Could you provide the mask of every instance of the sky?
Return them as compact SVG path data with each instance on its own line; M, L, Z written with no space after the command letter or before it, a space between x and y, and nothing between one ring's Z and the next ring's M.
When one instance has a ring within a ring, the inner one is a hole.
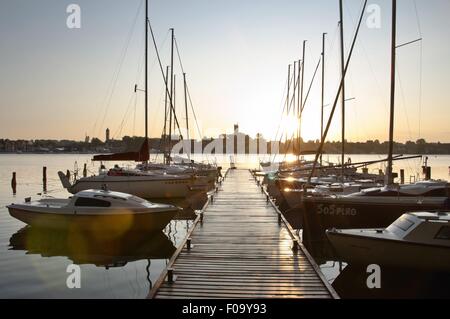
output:
M21 139L66 139L83 140L86 136L104 138L106 127L110 128L112 137L119 139L124 135L144 135L144 95L142 91L134 92L134 84L143 89L144 25L144 0L0 0L0 138ZM213 136L233 131L233 124L238 123L241 131L254 136L258 133L269 139L275 138L280 123L286 84L288 65L301 58L302 40L307 40L305 63L305 92L308 87L321 52L322 33L327 32L325 63L325 104L333 103L340 75L338 22L339 18L338 0L149 0L149 16L164 67L170 63L170 30L173 26L198 123L198 130L190 110L190 137ZM450 142L450 111L450 44L447 39L450 31L450 0L400 0L398 4L397 43L401 44L421 37L422 41L398 49L395 137L397 141L418 140ZM366 13L346 78L346 98L353 98L346 103L346 137L348 141L386 140L388 136L389 114L391 0L374 0L367 3L380 7L380 28L370 28L366 22L371 13ZM160 136L163 127L164 105L163 77L150 38L149 47L149 131L151 136ZM320 138L320 71L306 103L302 123L302 137L307 140ZM344 42L347 56L362 4L362 0L344 0ZM182 71L175 56L177 117L184 128L185 119ZM69 29L65 23L69 14L65 9L73 2L81 7L81 29ZM339 107L332 121L328 139L337 140L341 138L341 113ZM328 119L329 106L324 110Z

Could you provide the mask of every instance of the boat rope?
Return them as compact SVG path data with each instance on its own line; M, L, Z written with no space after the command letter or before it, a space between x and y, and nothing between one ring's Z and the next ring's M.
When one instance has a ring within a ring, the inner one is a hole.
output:
M154 46L156 52L158 63L159 63L160 71L164 81L165 89L167 95L169 99L169 106L171 110L173 113L173 117L177 128L178 128L180 139L182 140L183 138L178 120L173 103L173 98L169 91L168 86L168 82L164 73L164 71L161 60L158 48L154 34L153 29L151 25L150 20L147 20L147 22L151 35Z
M409 118L406 106L408 104L407 103L404 92L402 79L401 78L401 73L399 69L399 59L397 56L396 71L398 79L399 87L401 94L403 110L404 110L406 124L407 124L409 139L412 140L412 135Z
M421 40L420 42L419 65L419 108L418 112L419 112L418 134L418 138L421 138L421 119L422 105L423 91L422 93L423 85L423 44ZM422 33L421 24L416 0L413 0L416 18L419 35L421 39L423 38Z
M139 5L131 27L127 35L125 43L120 55L118 63L114 72L109 86L105 97L102 104L105 103L103 117L101 117L102 112L99 113L95 122L92 132L94 136L98 133L97 136L98 136L102 129L111 104L112 98L113 97L120 73L122 69L123 64L128 51L129 45L134 32L139 15L143 2L142 0ZM102 118L100 126L97 127L97 123L100 118ZM99 130L97 132L96 128Z
M315 69L314 73L312 78L306 95L301 108L300 115L303 111L309 96L312 86L314 82L314 80L317 74L317 72L322 60L322 58L320 57Z
M201 131L199 127L199 126L195 112L192 101L191 96L189 92L189 87L187 83L186 82L186 87L189 103L190 101L190 106L193 114L196 126L198 131L199 137L201 140L202 136ZM174 41L177 54L177 55L182 73L185 73L181 57L178 43L176 37L175 37Z
M318 162L318 159L321 153L330 127L331 123L340 95L348 68L353 52L356 41L360 28L364 15L367 3L367 0L364 1L358 25L355 32L350 50L347 59L345 66L344 71L341 78L339 88L336 95L330 114L327 124L324 131L318 151L316 153L312 168L310 173L308 177L308 184L310 184L312 176L313 176Z
M282 106L278 107L283 109L282 110L280 120L278 123L278 124L274 140L277 140L280 130L283 118L284 113L286 109L286 104L285 102L287 97L286 96L284 93L286 91L287 87L287 83L288 81L286 79L284 88L282 92L283 92L280 104ZM269 162L272 163L274 162L277 154L273 154L273 160L271 155L271 157L269 157ZM280 139L278 142L280 144L283 136L283 133L281 133Z

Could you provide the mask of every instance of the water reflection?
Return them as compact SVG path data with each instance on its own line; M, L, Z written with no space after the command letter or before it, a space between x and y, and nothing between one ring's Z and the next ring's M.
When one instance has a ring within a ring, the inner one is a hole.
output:
M125 233L119 237L112 237L107 234L78 231L74 232L67 229L61 230L48 229L26 226L18 231L10 237L10 250L21 250L25 251L29 254L39 254L43 257L63 256L68 258L76 264L92 264L98 267L123 267L129 262L140 260L153 259L166 259L170 258L176 249L174 245L163 232L159 232L150 234L145 232L131 232Z
M369 289L366 282L369 275L366 266L348 265L333 282L333 286L342 298L387 298L391 299L406 298L450 298L450 292L448 289L450 282L450 273L423 272L419 271L389 268L381 265L380 288Z
M372 272L367 271L367 265L354 265L341 262L325 235L320 240L318 234L312 238L308 236L308 232L303 231L303 244L307 249L321 268L323 272L341 298L387 298L391 299L400 298L450 298L450 291L448 288L450 284L450 271L446 273L436 272L428 272L411 269L400 269L379 265L381 270L380 274L381 288L371 288L367 287L367 279Z

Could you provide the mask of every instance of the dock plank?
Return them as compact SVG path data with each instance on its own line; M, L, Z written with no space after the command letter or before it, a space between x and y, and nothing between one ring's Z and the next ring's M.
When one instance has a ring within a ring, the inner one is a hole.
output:
M198 216L184 242L174 255L149 294L149 298L191 298L213 298L217 299L236 298L338 298L337 294L321 274L320 270L277 209L271 200L267 201L267 195L256 183L248 170L230 170L217 193L212 196L203 210L203 220ZM169 267L173 273L175 280L169 283L167 278ZM191 240L191 249L188 250L186 242L188 236ZM293 249L294 242L298 244L297 249Z

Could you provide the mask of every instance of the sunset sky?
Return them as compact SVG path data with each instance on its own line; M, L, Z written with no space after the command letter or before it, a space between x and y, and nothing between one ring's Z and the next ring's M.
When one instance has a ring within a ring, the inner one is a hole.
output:
M22 139L84 139L85 134L103 139L106 127L110 127L112 138L144 134L144 101L142 92L133 93L135 83L143 89L144 0L39 0L1 0L0 5L0 110L0 138ZM169 62L170 45L169 28L174 27L202 136L216 136L220 133L233 131L233 124L239 123L240 130L253 136L259 132L267 138L273 138L279 125L287 75L287 65L300 58L302 40L307 39L305 82L306 89L320 55L322 33L327 31L326 102L330 104L336 93L339 74L338 0L150 0L149 14L165 67ZM428 141L450 142L450 45L448 41L450 30L450 0L403 0L398 2L398 45L422 37L424 41L398 49L396 116L395 139L401 141L424 138ZM356 45L346 83L348 98L356 98L347 103L347 138L352 141L375 139L386 140L388 135L391 7L391 0L373 0L368 3L381 6L381 29L370 29L364 22ZM150 38L149 57L149 119L151 136L158 136L162 133L164 106L164 86ZM320 135L320 76L318 76L306 105L302 127L303 139L317 139ZM344 0L344 17L346 52L348 52L363 0ZM68 29L66 8L71 2L81 6L81 29ZM184 100L179 63L174 67L177 78L176 108L181 111L178 115L184 126ZM340 110L334 118L329 139L340 139ZM193 128L190 136L199 137Z

